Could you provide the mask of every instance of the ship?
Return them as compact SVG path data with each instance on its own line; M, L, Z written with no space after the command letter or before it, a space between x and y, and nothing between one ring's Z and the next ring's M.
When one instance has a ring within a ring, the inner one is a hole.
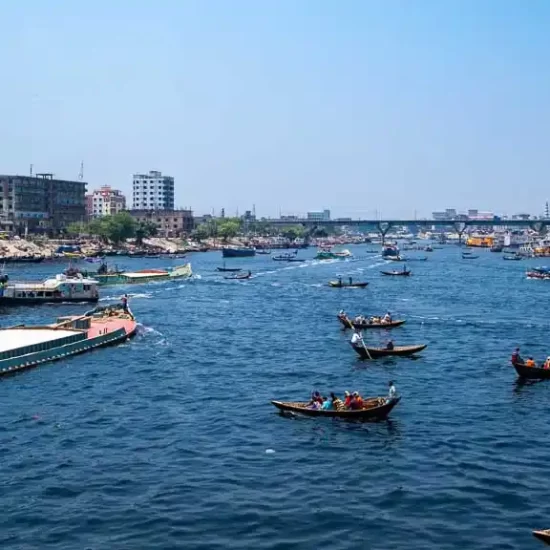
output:
M243 247L239 248L233 247L227 247L222 249L222 254L224 258L239 257L250 257L255 256L256 252L255 248L247 247Z
M21 325L0 329L0 376L5 376L33 368L41 364L54 361L102 347L119 343L135 335L137 324L132 313L121 305L98 307L80 316L59 317L54 325L30 326Z
M382 257L386 258L393 257L397 257L397 259L400 255L400 253L399 248L395 245L388 245L383 248L382 253Z
M0 278L0 305L12 305L75 302L97 302L99 298L98 281L90 278L86 278L81 275L77 277L69 277L63 274L59 274L42 282L9 282L8 275L4 274Z

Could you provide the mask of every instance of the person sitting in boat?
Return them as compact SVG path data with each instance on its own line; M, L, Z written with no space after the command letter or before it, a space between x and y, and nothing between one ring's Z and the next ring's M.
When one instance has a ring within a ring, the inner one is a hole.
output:
M311 399L307 406L312 405L315 403L318 405L320 405L323 403L323 399L318 391L314 391L311 395Z
M340 318L345 319L347 318L347 316L346 312L342 309L342 311L341 309L338 315Z
M341 410L343 407L343 402L332 392L331 391L330 395L332 403L332 408L335 410Z
M333 408L333 404L332 400L324 396L322 406L321 405L321 410L332 410Z
M521 364L523 362L521 357L520 354L520 349L521 348L517 347L512 354L511 359L511 361L513 365L517 364Z
M395 386L393 381L390 381L388 385L388 399L393 399L396 397L397 393Z
M550 356L548 356L544 363L543 368L546 369L550 369Z
M352 400L352 397L349 391L346 390L344 394L345 395L344 406L345 408L349 408Z
M386 350L393 351L394 349L394 345L392 340L388 340L387 344L386 345Z
M363 337L361 332L356 330L352 336L351 341L352 344L355 345L359 345L363 343Z
M383 323L390 323L392 322L392 318L390 312L387 312L384 316L382 320Z
M525 365L526 367L530 367L532 368L536 367L536 364L533 358L531 357L530 357L525 361Z
M352 397L349 407L352 410L358 410L362 408L363 406L363 401L361 397L357 391L354 391Z
M360 324L362 321L362 317L361 315L357 315L354 320L355 323Z

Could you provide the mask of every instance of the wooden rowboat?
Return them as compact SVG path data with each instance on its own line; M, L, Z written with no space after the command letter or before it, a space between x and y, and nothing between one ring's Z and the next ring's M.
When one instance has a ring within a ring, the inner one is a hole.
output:
M394 328L402 325L407 321L403 320L395 320L390 322L382 323L383 322L375 323L371 323L367 321L358 323L346 317L337 316L344 327L349 328L372 329L379 328L385 329Z
M534 530L533 533L534 536L548 545L550 545L550 530Z
M512 363L519 377L526 379L539 380L546 379L550 379L550 369L546 369L538 367L528 367L521 363Z
M216 271L221 272L238 272L242 270L241 268L232 268L220 267L216 267Z
M387 356L411 356L425 349L428 345L393 346L395 347L391 350L384 348L375 348L365 347L360 344L354 344L350 344L362 359L377 358Z
M400 397L392 398L377 397L373 398L368 398L364 400L364 407L359 410L327 410L311 409L307 407L307 402L292 402L272 401L271 403L281 411L286 412L296 413L308 416L335 418L340 418L350 420L380 420L385 419L400 400Z
M409 270L405 271L381 271L381 274L388 276L409 276L411 275L411 271Z
M333 288L343 288L347 287L354 288L365 288L368 284L368 282L363 282L349 283L338 281L329 281L328 285Z
M233 276L228 276L224 277L224 279L229 280L245 280L250 278L252 274L251 273L249 270L247 273L238 274Z

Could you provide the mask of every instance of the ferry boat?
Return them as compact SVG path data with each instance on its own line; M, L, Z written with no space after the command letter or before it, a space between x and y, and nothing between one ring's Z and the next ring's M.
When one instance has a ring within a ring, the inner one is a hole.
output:
M10 305L70 302L97 302L99 298L98 281L93 279L82 277L68 277L62 273L42 282L18 282L10 283L7 275L1 275L0 280L0 305Z
M101 285L120 284L142 284L154 281L172 280L178 278L188 278L192 276L191 264L189 263L170 269L145 269L133 272L103 269L103 264L97 272L83 271L73 267L64 272L68 275L73 275L78 274L91 277Z
M81 316L60 317L55 324L42 326L26 326L22 325L0 329L0 377L32 368L44 363L58 360L97 348L119 343L133 336L136 332L137 324L131 312L120 305L95 308Z
M395 245L388 245L383 248L382 253L382 257L384 258L395 257L399 257L400 253L399 248Z
M324 260L329 259L339 259L352 257L352 253L347 249L339 252L336 252L329 249L321 249L317 251L315 258L316 259Z
M227 247L222 249L222 255L225 259L225 257L250 257L255 256L256 252L255 248L245 247L239 248L231 247Z

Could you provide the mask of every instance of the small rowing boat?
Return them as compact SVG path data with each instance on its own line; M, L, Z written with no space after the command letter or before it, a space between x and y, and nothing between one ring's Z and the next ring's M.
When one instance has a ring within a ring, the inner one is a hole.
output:
M378 397L364 399L364 404L362 409L356 410L325 410L308 408L308 402L295 402L271 401L272 404L282 412L295 413L307 416L323 417L328 418L340 418L348 420L381 420L386 418L394 407L399 403L401 397L388 398Z
M512 363L517 373L520 378L536 380L550 379L550 369L547 369L539 367L529 367L522 363Z
M406 321L404 320L396 320L388 322L372 322L368 319L363 320L365 321L357 322L347 317L339 315L338 318L344 327L344 328L377 329L375 328L389 329L394 328L403 325Z
M347 288L345 287L354 288L365 288L368 284L368 282L343 282L340 280L336 281L329 281L328 285L333 288Z
M408 276L412 275L410 270L406 270L400 271L395 270L393 271L381 271L381 274L388 276Z
M518 261L522 260L522 257L518 255L504 255L503 258L503 260L512 261Z
M425 349L427 345L394 346L393 349L379 348L372 348L363 346L363 345L351 343L351 345L361 358L364 359L375 358L387 356L411 356Z
M480 258L478 257L480 256L469 254L462 253L462 259L467 260L472 260Z
M550 545L550 530L534 530L533 533L534 537L542 541L548 545Z
M238 272L242 270L241 268L234 268L220 267L216 267L216 271L221 272Z
M228 276L224 277L224 279L229 280L243 280L248 279L250 278L252 274L250 270L246 273L238 274L234 276Z

